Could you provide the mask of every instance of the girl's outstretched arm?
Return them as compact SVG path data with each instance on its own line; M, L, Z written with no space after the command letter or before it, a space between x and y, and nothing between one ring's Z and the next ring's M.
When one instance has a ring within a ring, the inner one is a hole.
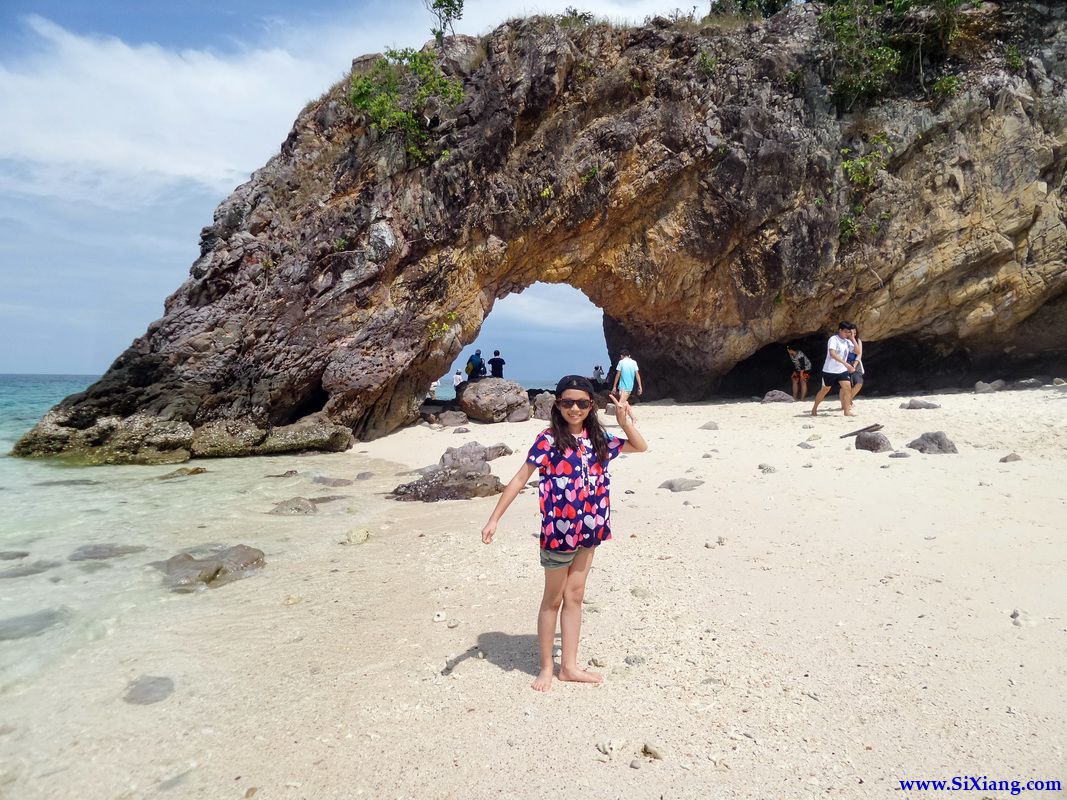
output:
M626 440L621 451L623 453L645 452L648 446L646 441L636 427L633 421L629 403L620 400L617 395L611 393L610 397L615 405L616 419L626 436Z
M537 467L527 462L519 469L511 480L505 487L486 525L482 530L482 539L485 544L490 544L493 540L498 522L530 478Z

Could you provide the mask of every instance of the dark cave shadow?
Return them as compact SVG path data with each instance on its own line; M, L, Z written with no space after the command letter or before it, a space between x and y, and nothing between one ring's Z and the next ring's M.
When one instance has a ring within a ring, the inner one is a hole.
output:
M441 675L448 675L465 661L478 658L478 653L484 653L484 659L504 671L519 671L535 677L538 673L538 643L536 634L524 634L516 635L496 631L479 634L476 643L454 658L449 660L441 671Z

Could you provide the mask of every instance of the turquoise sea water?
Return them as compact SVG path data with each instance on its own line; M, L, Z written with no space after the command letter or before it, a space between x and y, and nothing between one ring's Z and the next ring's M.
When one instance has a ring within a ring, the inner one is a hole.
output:
M550 389L554 388L559 379L562 375L554 377L538 378L533 379L521 378L511 378L505 375L505 379L514 380L527 389L534 389L539 388ZM437 400L450 400L455 398L455 391L450 377L445 375L436 391L435 396Z
M67 396L84 390L98 377L89 375L12 375L0 374L0 452L6 455L20 436L26 432L54 405Z
M94 376L1 376L0 381L0 562L0 706L4 693L21 691L46 675L51 667L108 638L116 628L173 604L176 596L165 590L158 571L146 565L194 548L250 544L268 553L268 565L280 565L308 546L334 547L344 532L358 525L396 482L392 466L371 461L357 452L198 461L211 475L163 480L177 465L73 467L48 459L22 459L8 455L14 443L58 401L91 385ZM352 490L330 492L339 496L310 519L270 515L274 504L295 496L316 497L325 494L317 479L352 476L367 469L377 476ZM142 551L122 557L87 561L70 558L82 546L107 544L141 547ZM36 635L11 637L21 617L43 614L56 618L57 623ZM265 478L296 469L293 478Z

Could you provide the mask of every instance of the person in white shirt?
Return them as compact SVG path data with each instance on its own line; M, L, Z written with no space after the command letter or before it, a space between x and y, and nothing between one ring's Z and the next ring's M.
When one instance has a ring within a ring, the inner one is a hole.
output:
M855 370L853 364L849 363L848 357L853 351L853 324L843 321L839 325L838 332L829 338L826 357L822 369L822 386L815 398L811 414L816 417L819 405L826 396L836 385L839 389L843 414L847 416L856 416L851 407L852 390L851 375Z
M453 386L458 387L462 383L466 381L466 378L463 373L458 369L453 376Z
M436 399L436 392L440 384L439 380L432 381L426 396L426 400L432 401Z

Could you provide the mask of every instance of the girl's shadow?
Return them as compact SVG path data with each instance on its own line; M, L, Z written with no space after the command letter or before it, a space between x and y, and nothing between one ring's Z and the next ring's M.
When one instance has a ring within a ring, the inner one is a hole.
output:
M486 660L505 671L517 670L536 677L538 673L538 643L536 634L513 635L501 632L486 632L479 635L475 644L459 655L447 662L440 674L448 676L464 661L479 658L479 653Z

